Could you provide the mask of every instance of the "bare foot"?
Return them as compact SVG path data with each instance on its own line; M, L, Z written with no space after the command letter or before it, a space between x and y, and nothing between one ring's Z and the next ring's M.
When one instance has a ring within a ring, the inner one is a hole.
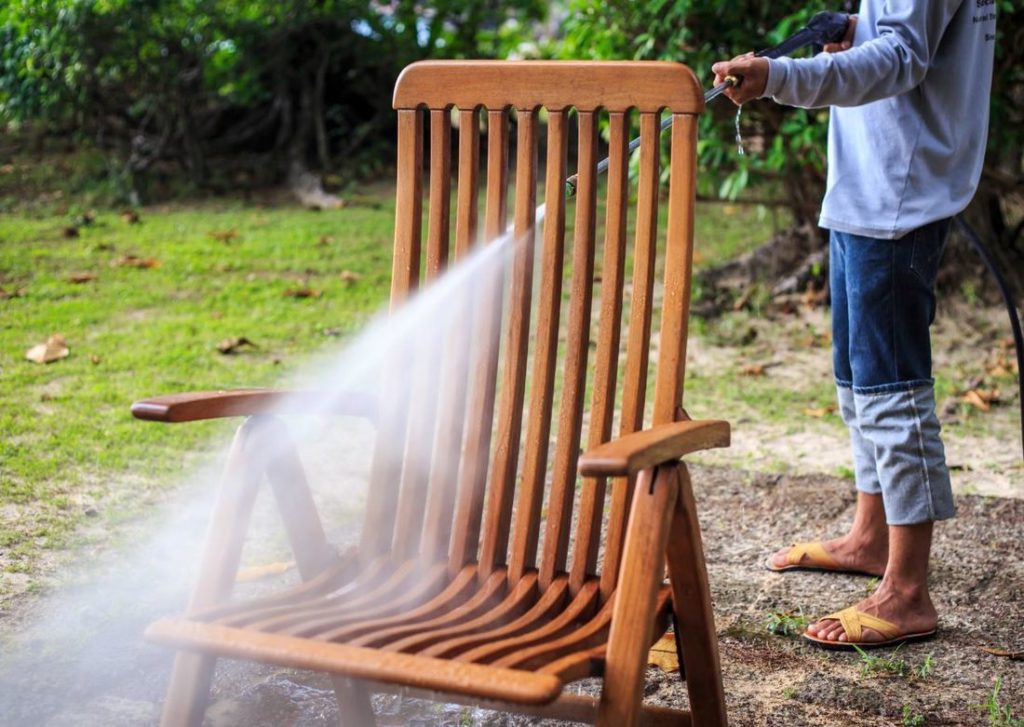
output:
M886 540L878 539L870 540L850 534L842 537L822 542L822 546L841 569L863 572L881 577L885 572L888 555L888 544ZM790 564L787 558L791 548L785 547L774 553L771 558L771 562L774 567L783 568ZM801 563L805 562L809 565L814 565L812 560L806 553L801 559Z
M899 590L883 582L875 593L855 605L857 609L895 624L901 634L918 634L930 632L936 628L938 620L935 608L926 589L914 588ZM841 642L850 641L838 619L821 619L807 628L808 635L821 640ZM873 629L865 627L860 638L860 642L874 642L886 640L885 636Z

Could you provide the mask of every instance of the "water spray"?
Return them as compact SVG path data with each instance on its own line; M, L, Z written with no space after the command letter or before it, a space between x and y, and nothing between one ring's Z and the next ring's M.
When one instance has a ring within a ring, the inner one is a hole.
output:
M1018 387L1021 416L1021 436L1022 456L1024 456L1024 336L1014 300L1008 285L994 257L982 242L978 234L960 213L955 218L956 223L967 238L995 280L1006 308L1012 329L1018 366ZM756 52L754 56L771 59L783 57L808 46L820 46L841 41L846 33L850 17L847 13L835 12L820 12L812 17L806 26L776 46ZM741 85L743 78L735 76L727 76L724 81L705 92L704 100L707 104L722 95L728 88ZM565 197L570 200L576 196L578 175L574 174L565 180ZM596 171L598 175L605 173L610 165L607 157L597 163ZM738 109L736 120L736 134L739 153L744 154L740 133ZM628 154L633 152L640 146L641 140L638 136L628 144ZM668 114L661 124L662 133L672 126L672 116Z

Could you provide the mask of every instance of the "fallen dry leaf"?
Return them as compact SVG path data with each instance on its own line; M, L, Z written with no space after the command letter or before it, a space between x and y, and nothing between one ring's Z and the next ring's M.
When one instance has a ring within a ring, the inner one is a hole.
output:
M23 288L8 290L0 287L0 300L4 300L9 299L23 297L27 290Z
M836 411L836 407L833 405L822 407L823 408L806 408L801 412L806 416L816 418L822 418Z
M340 280L348 284L353 284L361 279L362 275L358 273L348 270L343 270L339 276Z
M282 294L287 297L302 299L307 298L318 298L322 296L322 291L307 287L302 287L298 288L292 288L286 289Z
M1004 657L1015 661L1020 660L1024 660L1024 650L1011 650L989 647L981 647L982 651L995 656Z
M781 365L781 363L777 361L769 361L771 362L755 363L747 366L740 370L740 374L744 376L759 377L766 375L766 372L769 368Z
M217 345L217 350L221 353L226 355L236 353L241 347L245 346L258 347L255 343L245 337L231 337L220 341Z
M51 334L46 341L31 348L26 353L26 358L31 361L42 364L50 363L69 356L70 352L61 334Z
M13 164L5 164L0 166L0 174L10 174L14 172L15 168Z
M318 245L328 245L334 242L335 240L334 236L330 235L321 235L318 240Z
M160 266L161 262L154 258L141 258L130 254L124 256L116 261L114 265L121 267L133 267L143 269L155 268Z
M276 562L263 565L244 568L239 571L236 577L236 582L249 582L284 573L296 566L294 561Z
M807 287L801 297L801 301L804 305L813 309L823 304L826 300L828 296L828 291L825 287L820 290L816 290L812 284L808 283Z
M81 284L94 281L98 278L95 273L87 272L78 272L70 275L66 278L67 282L74 284Z
M1000 394L998 389L985 390L972 388L964 394L963 401L981 411L986 412L990 411L992 402L998 402Z
M668 633L652 646L648 654L648 664L656 666L668 673L676 673L679 669L679 663L674 636L672 633Z
M997 352L990 357L985 366L986 373L994 377L1004 377L1015 376L1017 373L1018 365L1015 357L1011 359L1007 354Z
M741 296L734 301L732 308L735 311L739 311L746 307L755 292L755 286L749 286L741 295Z
M238 238L239 234L236 229L232 228L231 229L216 231L211 231L207 233L210 238L225 243Z

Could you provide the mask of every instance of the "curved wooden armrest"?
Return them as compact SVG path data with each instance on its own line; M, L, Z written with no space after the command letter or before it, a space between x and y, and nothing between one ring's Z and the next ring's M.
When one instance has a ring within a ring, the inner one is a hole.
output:
M582 455L578 461L578 471L582 476L593 477L630 476L642 470L679 459L689 453L710 448L727 447L730 442L730 426L728 422L719 420L689 420L660 425L624 436L598 446Z
M133 417L144 420L166 422L185 422L239 416L248 416L262 414L300 414L321 411L325 414L360 416L373 420L376 415L376 405L373 397L363 394L326 395L322 393L259 389L243 389L184 393L156 397L135 402L131 407ZM325 408L325 401L330 401L330 406Z

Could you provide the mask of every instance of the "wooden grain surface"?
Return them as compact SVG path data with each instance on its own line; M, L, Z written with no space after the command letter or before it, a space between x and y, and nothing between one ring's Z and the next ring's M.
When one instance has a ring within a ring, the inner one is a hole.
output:
M687 714L642 707L644 655L675 609L683 635L696 724L725 724L715 633L696 512L687 473L674 462L691 451L728 444L728 423L681 421L692 269L697 115L703 108L702 90L690 70L676 63L426 61L407 67L395 87L399 131L392 308L481 246L511 232L510 265L486 268L452 298L454 326L441 345L412 335L404 353L385 365L384 378L396 383L370 401L347 400L336 408L371 414L386 435L374 450L364 531L356 550L339 559L327 547L293 449L280 462L232 461L233 472L270 474L306 583L286 592L241 603L224 602L229 572L237 569L237 532L227 529L207 555L206 578L187 619L158 622L149 638L184 649L171 696L189 703L172 713L199 720L215 654L330 672L337 695L369 720L369 690L391 684L433 690L613 724L689 724ZM159 397L135 405L138 417L172 422L264 412L284 401L276 393L254 390ZM610 161L602 239L597 218L599 127L608 116ZM600 705L560 695L565 682L603 672L608 676ZM668 188L661 188L659 121L664 108L673 114ZM628 113L639 114L641 139L636 187L627 176ZM668 205L660 317L655 309L659 206ZM563 194L572 128L577 134L577 198L568 204ZM546 216L541 230L533 229L542 166ZM627 281L627 224L635 217L631 279ZM249 507L245 487L226 501L230 511ZM508 203L513 155L515 194L510 229ZM417 361L413 375L402 377L400 358ZM573 214L573 244L564 244L568 214ZM656 356L652 357L652 324L660 318ZM672 583L662 585L667 550ZM649 369L654 375L654 400L647 399ZM607 531L602 542L602 520L609 494ZM579 456L585 428L587 453Z
M482 105L491 109L513 104L518 108L545 107L551 111L573 107L595 109L600 106L611 111L624 111L633 108L656 113L666 106L677 113L698 114L704 109L703 90L693 73L684 65L670 62L642 62L626 61L601 63L565 61L425 61L409 65L396 82L393 104L395 109L409 109L424 105L434 109L453 104L463 109Z

